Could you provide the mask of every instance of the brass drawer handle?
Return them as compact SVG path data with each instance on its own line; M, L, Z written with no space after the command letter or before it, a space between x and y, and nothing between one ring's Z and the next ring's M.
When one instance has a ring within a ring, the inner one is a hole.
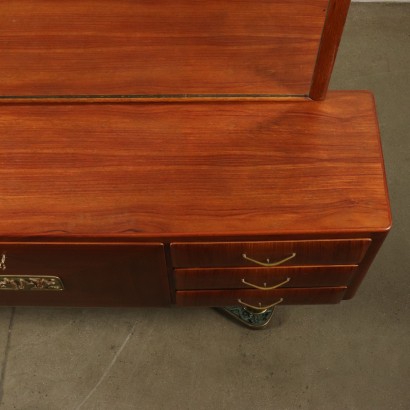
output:
M259 303L259 306L254 306L242 301L241 299L238 299L238 303L244 306L245 307L258 311L264 311L273 307L283 302L284 299L282 298L276 302L270 305L264 306L261 305L261 303Z
M293 254L279 261L271 263L269 259L267 259L267 262L263 262L253 259L249 257L244 253L242 256L243 258L256 264L265 267L272 267L280 265L292 259L296 256L296 253L291 253Z
M64 286L60 278L55 276L9 276L0 275L0 290L30 291L59 291L64 290Z
M289 282L290 282L291 278L288 277L286 280L276 285L269 287L266 286L266 283L264 283L264 286L259 286L248 282L244 279L243 278L241 282L246 285L247 285L256 289L263 290L272 290L280 287L284 285Z

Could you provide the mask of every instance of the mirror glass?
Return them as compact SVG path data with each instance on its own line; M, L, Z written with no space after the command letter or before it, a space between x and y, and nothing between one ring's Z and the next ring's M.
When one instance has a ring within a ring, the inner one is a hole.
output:
M83 96L130 96L155 98L165 96L287 96L302 96L308 93L319 46L328 0L133 0L66 0L57 2L46 0L14 0L1 2L0 9L1 76L0 97Z

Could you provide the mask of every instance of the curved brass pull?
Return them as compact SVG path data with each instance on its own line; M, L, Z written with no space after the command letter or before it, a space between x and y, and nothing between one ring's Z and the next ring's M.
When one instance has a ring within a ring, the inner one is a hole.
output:
M266 287L266 283L264 283L264 286L259 286L248 282L244 279L243 278L241 282L246 285L247 285L256 289L263 290L272 290L280 287L287 283L292 279L288 277L286 280L276 285L270 287Z
M283 302L284 299L282 298L276 302L270 305L266 306L262 306L260 302L259 305L260 306L254 306L242 301L241 299L238 299L238 303L248 308L259 311L263 311L273 307Z
M267 259L267 263L256 260L249 257L244 253L242 256L243 258L256 264L265 267L272 267L280 265L292 259L296 256L296 253L291 253L293 254L281 260L276 262L270 263L269 259Z

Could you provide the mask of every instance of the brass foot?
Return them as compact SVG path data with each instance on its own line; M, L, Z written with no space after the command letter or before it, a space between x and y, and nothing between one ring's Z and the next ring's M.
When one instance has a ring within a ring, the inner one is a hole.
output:
M217 309L227 314L231 317L237 320L246 326L253 329L262 329L266 327L269 323L273 315L274 307L262 310L254 310L246 307L236 306L229 306L223 308Z

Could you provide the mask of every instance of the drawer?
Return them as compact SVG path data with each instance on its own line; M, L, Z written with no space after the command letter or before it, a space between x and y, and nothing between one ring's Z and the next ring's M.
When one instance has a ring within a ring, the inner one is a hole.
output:
M348 265L360 263L371 242L371 239L333 240L289 241L254 242L186 243L171 243L171 254L174 267L209 267L260 266L260 264L273 263L291 266L318 265Z
M239 306L243 303L257 307L262 306L268 306L281 301L281 304L334 304L340 302L347 288L345 287L325 287L321 288L312 288L308 289L298 288L277 289L269 291L253 290L248 290L188 291L176 291L176 304L180 306L206 306L210 307Z
M8 244L0 243L0 252L3 261L0 271L0 305L17 306L21 305L30 306L36 305L61 306L161 306L170 304L170 298L163 244L157 243L117 244ZM57 287L58 277L63 286L63 290L52 290Z
M198 268L176 269L174 273L175 286L177 290L216 289L255 288L256 286L268 288L283 283L282 287L318 287L341 286L348 285L353 275L357 269L357 265L345 266L317 266L262 268Z

